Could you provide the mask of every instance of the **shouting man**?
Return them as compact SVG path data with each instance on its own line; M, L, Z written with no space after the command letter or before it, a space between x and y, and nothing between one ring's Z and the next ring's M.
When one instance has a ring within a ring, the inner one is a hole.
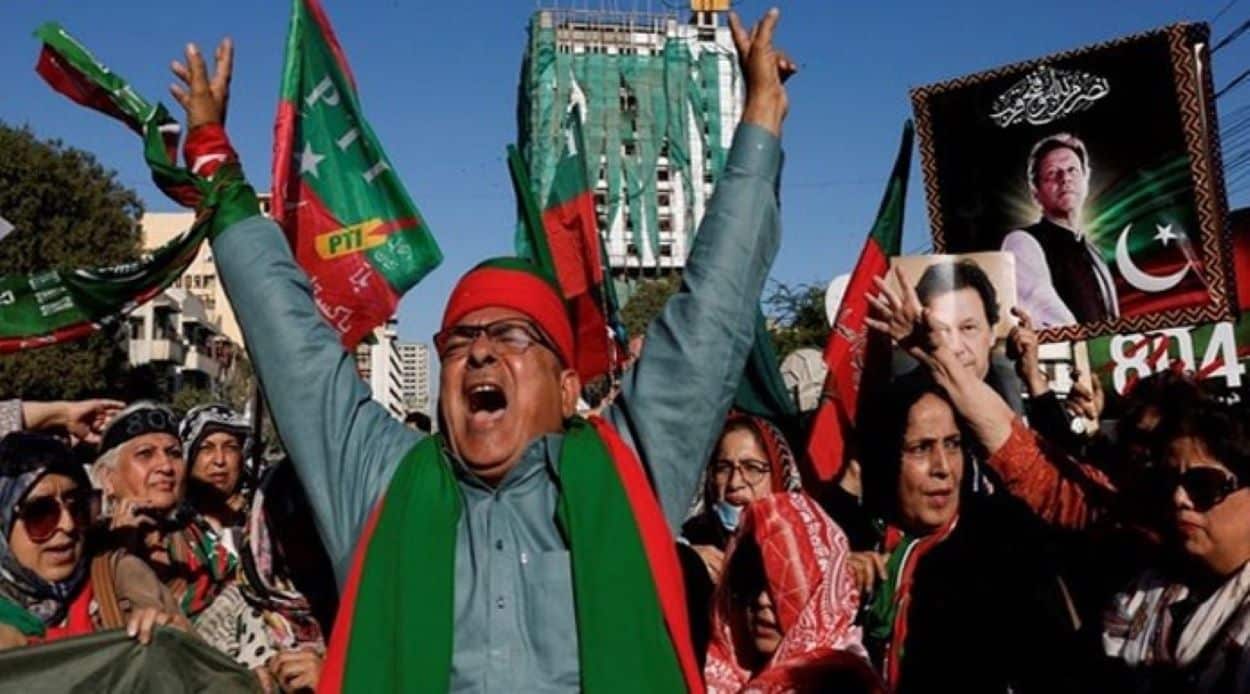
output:
M574 417L580 382L571 367L576 344L562 297L550 278L518 258L486 261L464 274L449 296L435 344L441 364L439 404L443 434L422 438L391 418L370 396L337 336L318 314L307 277L299 270L281 230L260 215L222 130L231 68L231 45L223 41L212 77L194 45L172 70L184 84L172 90L189 115L188 149L197 161L224 161L203 171L221 192L217 218L239 219L213 238L214 254L281 434L305 486L343 589L343 605L322 677L323 687L356 691L673 691L702 689L692 652L673 540L731 400L754 336L756 306L779 242L777 183L781 159L779 137L788 102L782 83L795 66L771 44L779 13L774 8L749 34L734 17L731 23L747 87L744 113L720 181L689 254L682 286L649 329L647 346L603 418L588 422Z

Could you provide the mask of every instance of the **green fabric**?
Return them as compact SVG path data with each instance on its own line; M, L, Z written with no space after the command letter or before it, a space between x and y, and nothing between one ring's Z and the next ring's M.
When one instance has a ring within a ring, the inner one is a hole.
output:
M745 365L743 376L735 396L734 408L744 412L766 418L781 428L791 437L799 433L798 419L799 415L797 406L780 373L779 362L772 339L767 329L764 315L761 310L757 315L755 339Z
M666 147L672 186L680 186L688 202L703 185L703 180L693 180L690 155L691 119L704 146L705 169L716 181L727 160L720 110L720 73L737 70L732 56L703 43L669 36L657 54L583 52L574 54L557 50L555 29L541 25L538 12L530 23L528 47L518 90L518 126L520 147L537 199L546 200L552 185L562 143L560 124L563 111L578 90L585 97L585 162L596 180L601 169L607 188L601 215L608 229L628 203L630 240L639 258L648 244L659 262L659 241L656 163ZM516 246L523 255L528 254L523 217L518 220ZM684 229L694 230L693 205L689 205ZM633 146L633 154L622 153L626 144ZM697 58L692 54L691 45L700 49Z
M16 603L4 598L0 597L0 623L13 627L26 636L43 636L47 630L42 621Z
M248 184L238 163L232 163L220 167L214 175L211 188L203 203L203 209L215 210L210 219L208 234L210 241L227 228L240 221L260 214L259 202L253 188Z
M150 644L143 646L120 630L113 630L0 652L0 692L65 692L76 693L124 692L128 694L179 694L185 692L260 692L259 683L253 674L198 638L166 627L157 627Z
M196 256L200 243L210 231L211 216L201 215L192 228L138 261L110 267L47 271L30 276L16 275L0 277L0 354L77 339L117 323L125 314L158 293L177 279ZM120 120L143 137L145 159L159 188L177 202L190 206L200 205L204 199L220 200L226 191L176 165L177 125L161 104L150 104L119 76L97 60L59 25L50 21L35 31L44 46L38 70L53 88L72 99ZM237 221L241 216L233 214L224 221Z
M400 464L386 492L377 526L368 542L356 600L344 678L344 690L357 692L446 691L449 687L452 652L455 545L461 508L460 492L440 434L420 441ZM590 424L577 418L567 429L557 470L562 487L556 520L570 547L583 690L595 692L684 691L684 680L667 630L634 514L608 451Z
M865 633L873 641L888 642L892 635L898 606L895 598L901 574L903 561L908 552L918 539L905 536L890 554L886 564L886 577L879 583L865 619Z
M555 265L542 221L540 209L535 198L528 171L520 151L516 146L508 145L506 151L509 169L516 197L519 221L516 249L518 257L531 259L538 265L549 270L554 276Z

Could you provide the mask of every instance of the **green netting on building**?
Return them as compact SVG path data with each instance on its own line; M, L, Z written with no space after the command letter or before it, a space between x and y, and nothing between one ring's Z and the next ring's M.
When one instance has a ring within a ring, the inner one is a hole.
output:
M523 64L518 97L519 146L528 163L534 192L541 202L546 199L562 147L561 118L573 99L584 100L585 122L583 128L587 171L606 180L603 234L625 207L629 209L628 228L639 258L645 243L657 257L660 247L657 178L657 161L662 156L668 156L670 180L680 180L687 214L683 227L692 234L694 187L704 183L693 178L690 145L691 126L701 138L705 158L704 169L714 181L723 167L727 153L722 143L719 72L737 69L734 57L702 42L692 51L693 39L668 36L661 50L646 56L631 50L616 54L592 50L580 53L556 47L557 18L544 28L540 12L531 19L528 50ZM517 233L518 250L524 250L523 234Z

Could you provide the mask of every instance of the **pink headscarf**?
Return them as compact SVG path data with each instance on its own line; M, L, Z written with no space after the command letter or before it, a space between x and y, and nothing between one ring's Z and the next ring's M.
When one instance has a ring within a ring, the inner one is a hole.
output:
M755 501L745 509L740 526L726 553L725 566L729 567L742 537L751 537L760 549L766 581L783 638L766 666L755 676L740 664L733 633L733 606L728 577L724 577L715 592L712 634L704 674L709 694L740 692L778 692L808 689L813 683L834 672L854 675L868 690L878 686L861 642L861 629L853 625L860 598L847 562L850 547L845 535L815 502L802 493L778 493Z

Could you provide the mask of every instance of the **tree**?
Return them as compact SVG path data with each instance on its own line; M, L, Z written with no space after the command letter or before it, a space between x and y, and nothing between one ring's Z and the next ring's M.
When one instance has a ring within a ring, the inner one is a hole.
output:
M825 311L825 287L814 283L791 286L774 280L772 290L763 300L769 322L769 330L779 359L783 359L795 350L804 347L823 349L830 330Z
M639 281L621 311L621 319L631 337L643 335L648 325L659 313L670 296L678 291L681 285L681 275L677 272L657 278Z
M28 128L12 128L0 122L0 214L16 228L0 242L0 275L27 274L50 269L66 269L110 265L138 259L140 244L139 218L144 210L136 193L120 184L114 171L107 170L89 153L66 146L58 141L39 141ZM80 398L91 395L119 393L124 387L129 364L118 334L95 334L85 340L0 356L0 395L36 399Z

